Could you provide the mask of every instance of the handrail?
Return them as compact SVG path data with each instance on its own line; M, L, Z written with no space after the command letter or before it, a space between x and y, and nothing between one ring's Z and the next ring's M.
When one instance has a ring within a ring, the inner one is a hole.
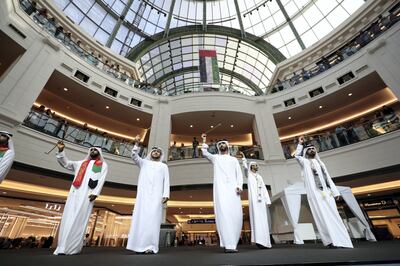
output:
M386 134L400 129L400 121L399 117L391 107L385 107L381 111L376 113L376 118L370 120L366 118L361 119L362 122L357 124L350 122L350 126L346 128L342 124L333 129L322 132L318 132L315 134L306 136L307 142L315 146L318 152L322 152L338 148L362 141ZM296 139L293 141L286 141L281 143L285 158L288 159L294 158L294 154L296 149Z
M133 145L132 141L127 140L120 138L112 137L105 132L100 132L97 130L91 130L84 125L72 124L63 119L58 117L54 114L32 109L24 120L23 125L30 128L46 134L60 139L66 141L87 147L96 146L101 147L104 152L112 154L130 158ZM145 156L148 147L144 147L140 152L141 156Z

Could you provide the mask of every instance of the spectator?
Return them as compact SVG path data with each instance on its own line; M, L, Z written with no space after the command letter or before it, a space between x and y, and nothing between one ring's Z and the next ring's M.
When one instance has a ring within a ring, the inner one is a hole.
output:
M21 3L23 8L28 15L30 15L37 12L37 5L36 1L32 1L24 0Z
M335 130L336 135L339 142L340 146L344 146L349 144L347 137L346 128L341 125L338 125Z
M184 143L181 143L181 146L179 148L180 159L185 159L185 152Z
M198 149L199 143L197 139L196 138L195 136L193 139L192 145L193 151L192 158L198 158Z
M176 160L179 159L177 146L176 145L176 141L174 141L170 148L171 152L171 154L172 160Z

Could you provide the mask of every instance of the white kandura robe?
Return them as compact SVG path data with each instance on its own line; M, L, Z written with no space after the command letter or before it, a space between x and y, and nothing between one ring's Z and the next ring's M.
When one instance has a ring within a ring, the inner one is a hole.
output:
M248 192L249 208L251 231L251 242L259 244L266 247L271 247L270 235L269 228L267 212L267 205L271 204L270 198L264 182L261 176L257 173L252 172L250 169L253 162L250 162L249 166L247 165L247 161L244 157L243 162L243 166L245 171L245 175L248 179Z
M353 247L350 237L341 217L338 212L334 196L340 196L340 194L328 172L325 165L319 158L318 154L316 154L315 159L307 159L306 157L307 148L303 150L303 146L299 144L297 147L295 156L302 168L302 172L304 179L308 202L316 225L322 241L325 246L332 244L333 246L340 247L353 248ZM313 173L311 167L311 160L313 162L324 190L322 191L316 186ZM325 172L330 189L327 187L324 177L323 179L324 172Z
M72 184L71 186L64 209L59 230L58 242L57 248L54 253L55 255L62 254L72 255L80 252L84 243L84 238L86 231L88 222L93 209L94 201L90 203L89 195L99 195L104 184L107 175L108 167L102 156L101 150L97 148L100 152L101 160L103 161L101 173L92 173L92 168L95 160L91 160L87 167L81 186L76 189ZM74 172L74 179L75 179L82 164L89 156L80 161L69 161L64 152L56 154L57 161L65 168ZM93 190L88 186L89 180L98 181L97 185Z
M145 160L138 155L140 148L136 145L132 150L132 158L140 169L138 181L136 201L133 212L131 225L126 248L136 252L144 252L151 249L156 254L159 250L160 227L162 220L162 202L163 198L169 198L170 189L169 186L169 175L168 166L162 162L162 155L159 161L150 160L151 151Z
M242 190L243 182L243 178L241 168L237 159L229 154L223 155L220 154L214 155L208 152L208 145L203 143L202 146L202 150L203 156L209 160L213 165L214 170L213 187L213 195L215 219L220 241L220 247L223 247L227 249L236 249L241 233L243 218L242 208L240 195L237 194L236 189L239 188Z
M11 138L10 136L8 143L8 149L0 160L0 185L10 170L14 160L15 156L15 152L13 142Z

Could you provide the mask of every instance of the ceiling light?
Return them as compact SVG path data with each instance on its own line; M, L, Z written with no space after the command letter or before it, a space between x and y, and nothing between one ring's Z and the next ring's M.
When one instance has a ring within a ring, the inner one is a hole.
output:
M140 121L140 118L135 119L138 121Z
M116 205L113 204L110 206L114 207Z
M3 191L2 194L7 194L7 192L5 191Z
M231 128L235 127L233 126L235 125L230 125Z
M63 88L64 91L68 91L68 88Z
M319 109L322 109L324 107L321 105L320 104Z
M290 116L287 118L290 120L293 118Z
M107 106L106 105L106 109L109 109L111 107Z
M349 93L348 96L352 96L352 93Z
M191 128L193 128L193 125L190 125Z
M215 127L211 125L210 128L211 128Z

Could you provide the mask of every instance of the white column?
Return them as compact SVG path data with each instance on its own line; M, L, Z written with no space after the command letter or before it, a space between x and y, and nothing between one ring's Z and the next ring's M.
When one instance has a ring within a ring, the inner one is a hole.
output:
M257 106L255 114L256 129L258 130L258 134L261 144L264 157L264 161L284 160L283 151L280 142L278 133L273 116L272 109L270 105L267 101L263 100L259 100L256 102Z
M400 52L399 54L400 46L400 34L398 34L400 30L399 24L396 26L398 28L394 33L389 36L383 36L374 43L371 43L369 47L367 47L367 62L369 66L376 70L376 71L385 83L392 91L399 100L400 98ZM384 34L391 34L388 32Z
M54 70L59 61L60 55L57 51L59 50L59 46L52 41L45 38L41 38L34 41L24 54L19 59L0 83L0 117L10 125L16 125L23 121L37 98Z
M168 160L168 153L171 128L171 115L170 106L168 100L159 100L158 105L154 109L153 117L152 118L151 129L149 139L149 148L156 146L162 148L164 152L164 160Z

